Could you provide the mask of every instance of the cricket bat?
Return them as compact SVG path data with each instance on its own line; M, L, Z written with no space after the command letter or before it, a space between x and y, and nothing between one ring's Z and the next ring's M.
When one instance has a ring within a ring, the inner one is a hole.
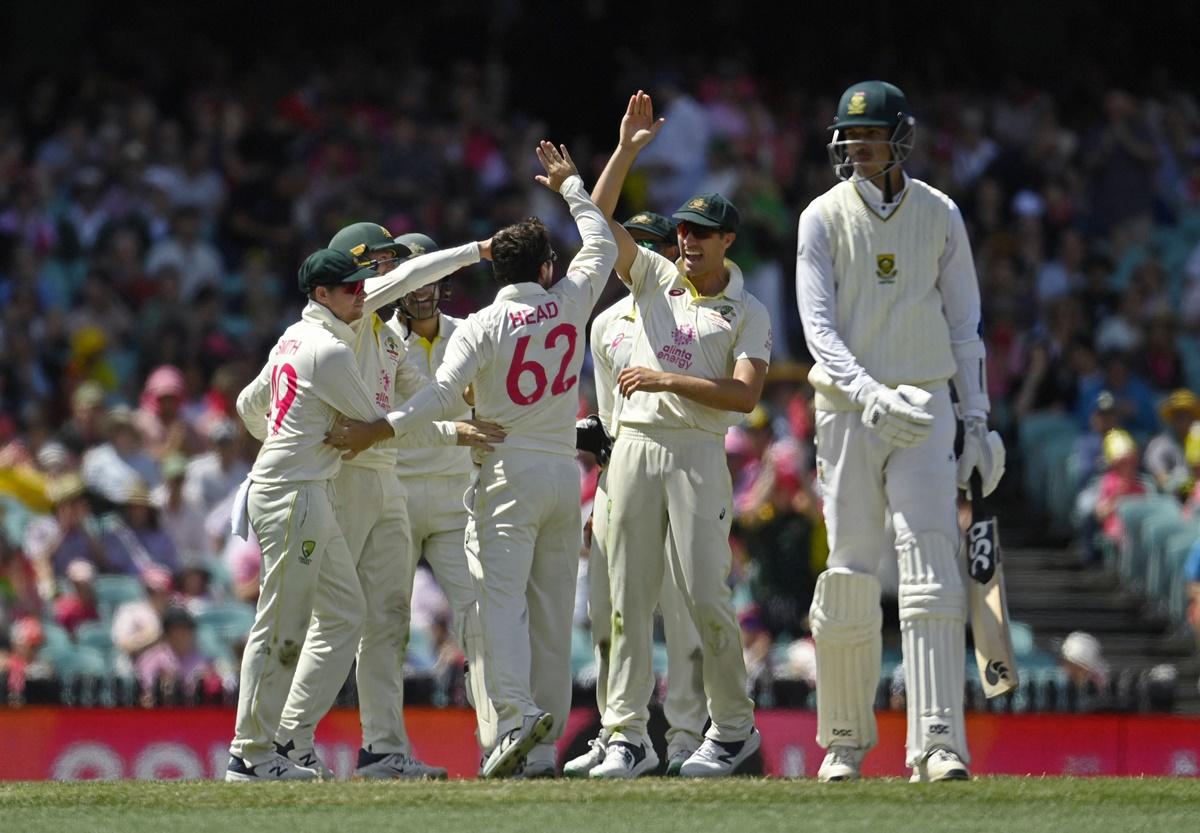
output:
M980 472L974 471L970 480L972 522L967 531L966 543L967 563L969 577L968 602L977 663L984 693L988 699L1005 694L1019 685L1019 675L1013 651L1000 545L996 517L985 512Z

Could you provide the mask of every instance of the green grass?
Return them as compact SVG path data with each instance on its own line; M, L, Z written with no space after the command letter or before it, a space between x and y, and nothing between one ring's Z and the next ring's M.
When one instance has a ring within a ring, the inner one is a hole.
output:
M898 780L877 780L845 785L823 785L810 781L739 779L710 782L650 779L627 783L555 782L346 783L318 784L229 784L206 782L0 783L0 829L17 833L68 833L206 830L221 833L362 833L448 831L547 833L712 831L816 833L916 831L994 831L998 833L1168 831L1196 829L1200 803L1200 781L1179 779L984 778L968 783L910 785Z

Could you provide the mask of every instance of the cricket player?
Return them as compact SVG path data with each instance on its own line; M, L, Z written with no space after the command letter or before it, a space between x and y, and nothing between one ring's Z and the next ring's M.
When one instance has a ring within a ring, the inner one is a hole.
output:
M663 616L668 658L668 692L663 706L668 722L668 775L679 775L683 763L700 746L707 717L706 701L703 689L700 640L683 597L669 571L665 571L659 603ZM632 296L626 295L598 315L591 325L590 340L600 421L610 433L615 431L621 400L615 378L627 366L638 326ZM607 471L601 473L594 501L592 545L588 560L588 599L592 638L597 660L596 700L601 716L606 711L611 635L611 610L607 555L604 550L608 524ZM637 244L673 261L679 256L675 226L667 217L651 212L639 212L623 224ZM603 728L598 738L590 741L588 752L564 764L563 773L570 777L587 777L603 760L608 737ZM607 215L614 210L617 194L611 194L613 205L597 204Z
M607 474L608 502L607 551L613 612L607 706L602 725L610 734L603 761L590 772L591 777L636 777L652 770L659 763L647 735L648 701L653 689L652 620L667 569L683 592L689 613L702 639L703 682L712 724L699 748L679 768L683 776L706 777L729 775L758 749L762 740L755 727L752 701L748 698L740 634L726 580L733 557L727 540L732 519L732 487L724 450L724 434L757 404L764 384L772 343L769 315L763 305L745 290L741 269L724 257L735 238L739 220L737 209L718 193L694 196L672 215L682 256L675 262L636 244L626 229L609 220L618 244L617 274L630 288L637 325L628 366L617 374L616 385L623 400L617 422L617 436ZM663 122L655 120L651 98L640 91L631 98L621 125L619 143L596 187L600 205L613 204L637 155L653 138Z
M328 778L331 774L313 751L312 732L344 681L363 630L367 602L356 568L362 544L353 553L337 519L334 480L341 470L341 455L321 442L337 414L384 415L387 405L364 379L359 341L364 313L446 273L415 264L386 278L375 277L376 261L358 261L348 253L325 249L311 255L300 271L300 287L311 299L299 322L286 330L260 374L238 395L238 410L249 431L264 443L250 475L246 511L263 548L263 579L256 619L244 654L238 716L227 779L287 778L302 770ZM451 445L478 435L449 423L425 424L406 434L403 443ZM375 473L379 494L371 496L382 517L395 462L387 459L386 478ZM475 243L455 255L459 260L477 262L482 247ZM381 566L381 584L396 572Z
M468 519L464 496L470 490L474 469L468 449L411 449L400 450L394 468L406 492L412 551L406 582L410 598L416 564L424 557L451 605L454 635L467 658L467 692L479 719L481 745L494 745L496 716L483 683L485 660L477 594L463 543ZM400 298L393 316L380 310L387 336L394 340L403 357L395 375L393 402L402 403L431 383L445 356L448 341L463 321L440 312L439 303L450 296L449 278L424 286ZM440 250L428 235L412 233L399 236L394 241L417 257ZM448 417L468 421L472 410L462 399ZM407 606L401 620L401 644L408 644L410 610ZM402 719L398 725L403 745L409 746ZM396 705L402 710L402 687Z
M814 200L800 216L796 279L799 310L814 365L809 377L816 390L818 471L831 550L826 571L819 577L811 610L812 630L817 650L818 742L828 750L817 777L823 781L858 779L863 756L877 741L873 703L881 662L879 561L890 548L884 518L892 517L899 565L899 602L908 709L907 762L916 781L967 779L968 752L963 720L965 590L957 560L956 482L963 487L976 467L990 493L1003 470L1003 444L986 428L989 403L984 376L985 349L979 335L980 296L969 243L960 211L949 197L904 173L903 164L911 149L915 122L903 93L890 83L871 81L849 86L840 99L829 146L831 163L842 182ZM965 423L964 451L956 464L953 448L956 424L948 382L953 378Z
M498 715L498 738L481 767L484 778L516 775L535 746L560 736L569 712L571 692L570 653L572 611L581 537L579 474L575 460L577 385L583 358L581 333L616 261L616 249L608 225L588 195L566 150L543 141L535 152L547 173L537 181L564 196L584 242L563 280L554 284L554 253L545 227L535 217L502 230L492 238L493 269L502 286L494 303L466 319L451 338L434 381L381 423L367 425L341 421L332 434L335 443L353 449L459 408L464 387L473 382L476 416L502 425L507 433L504 445L482 459L471 499L467 547L480 592L479 608L484 630L486 688Z

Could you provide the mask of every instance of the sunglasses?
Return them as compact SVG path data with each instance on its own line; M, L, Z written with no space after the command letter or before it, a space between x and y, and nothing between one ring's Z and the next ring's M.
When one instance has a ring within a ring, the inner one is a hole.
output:
M351 283L342 283L337 285L338 289L347 294L356 295L362 291L365 285L365 280L359 280Z
M641 247L657 253L666 245L664 241L658 241L650 239L642 239L636 241L637 245Z
M702 226L686 222L682 222L677 225L677 232L682 237L687 237L689 234L699 240L707 240L721 233L720 229Z

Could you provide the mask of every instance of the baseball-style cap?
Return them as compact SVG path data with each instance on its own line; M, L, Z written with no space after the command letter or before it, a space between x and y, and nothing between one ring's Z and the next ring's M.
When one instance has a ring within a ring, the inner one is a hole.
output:
M299 290L307 294L319 286L330 286L346 283L352 283L375 276L374 265L358 265L350 253L330 248L318 250L307 257L300 269L298 275Z
M905 95L897 86L883 81L876 80L857 83L847 88L841 97L833 123L829 126L828 130L841 130L851 127L880 127L895 128L903 118L909 115L909 105Z
M404 245L399 243L387 229L379 224L367 222L359 222L347 226L338 231L328 244L328 248L348 253L354 257L356 263L362 265L371 260L371 253L384 250L395 250L398 257L402 259L408 256L410 252Z
M439 246L433 239L426 235L418 232L412 232L395 237L394 242L397 246L405 248L409 254L400 254L401 258L421 255L440 250Z
M663 215L653 212L644 211L636 214L623 223L624 228L631 230L636 230L655 235L667 241L674 241L676 236L675 225Z
M727 232L736 232L740 222L740 215L736 207L719 193L709 193L695 196L683 204L670 218L677 223L686 222L708 227L720 229Z

